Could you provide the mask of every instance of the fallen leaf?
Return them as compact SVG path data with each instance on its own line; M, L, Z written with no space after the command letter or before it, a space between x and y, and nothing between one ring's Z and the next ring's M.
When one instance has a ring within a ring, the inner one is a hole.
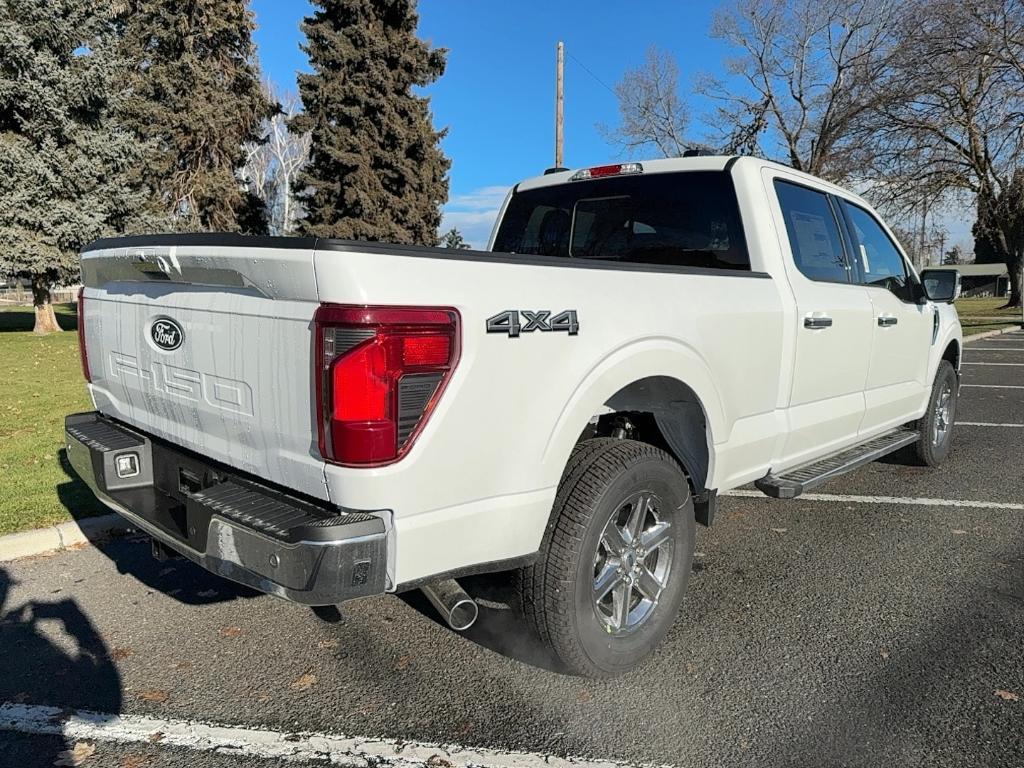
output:
M592 701L593 695L589 690L583 690L579 692L577 699L581 703L588 703Z
M1020 700L1020 696L1017 694L1007 690L999 689L995 691L995 695L1006 701L1016 702Z
M81 766L95 751L95 745L85 742L76 742L73 748L68 750L64 750L58 753L57 758L53 764L55 766Z
M434 754L427 758L424 764L429 768L452 768L452 763L436 754Z
M410 665L412 657L409 655L403 655L396 660L395 667L396 670L403 670L407 669Z
M880 650L880 655L882 659L888 659L890 654L887 650Z
M777 533L783 533L787 532L787 528L771 528L771 531Z
M318 678L310 672L306 672L291 683L291 688L295 690L307 690L315 684Z
M952 532L953 535L967 535L968 531L961 529L953 529Z
M161 731L155 731L147 737L148 741L152 743L157 743L161 741L164 737L164 733Z
M157 689L143 691L139 694L139 698L144 701L154 703L161 703L166 702L169 698L169 694L165 691Z
M245 631L241 628L236 626L226 626L228 627L223 627L219 630L219 634L223 637L232 638L242 635Z
M116 647L112 649L110 656L114 661L122 660L134 654L130 648L122 647Z
M150 756L134 753L133 753L126 756L121 765L121 768L143 768L150 763Z

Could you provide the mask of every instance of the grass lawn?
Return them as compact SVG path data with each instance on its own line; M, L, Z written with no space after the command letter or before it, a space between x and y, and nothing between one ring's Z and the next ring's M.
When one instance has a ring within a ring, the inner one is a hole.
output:
M955 304L958 311L965 336L991 330L995 330L1020 325L1021 317L1021 309L1000 309L1006 302L1006 298L966 298L957 300Z
M0 475L0 535L107 512L64 461L63 438L63 421L66 414L92 408L81 372L78 351L74 305L56 306L58 320L65 332L38 337L31 333L35 315L31 307L0 307Z

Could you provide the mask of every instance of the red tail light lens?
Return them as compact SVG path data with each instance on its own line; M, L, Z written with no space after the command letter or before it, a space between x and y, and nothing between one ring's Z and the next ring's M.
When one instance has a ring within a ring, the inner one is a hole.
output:
M87 383L92 383L91 375L87 353L85 337L85 310L84 287L79 289L77 296L77 329L81 364L83 375Z
M455 309L444 308L361 307L327 304L319 306L314 318L316 345L314 376L316 382L320 453L328 462L356 466L380 465L394 462L407 451L427 421L457 363L459 351L459 316Z

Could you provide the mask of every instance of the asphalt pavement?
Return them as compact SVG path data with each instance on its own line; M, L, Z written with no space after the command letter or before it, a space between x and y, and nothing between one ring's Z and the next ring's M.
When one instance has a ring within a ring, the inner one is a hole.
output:
M447 630L418 593L367 599L347 605L342 623L326 624L302 608L244 590L185 561L156 562L143 539L130 539L0 565L0 714L56 707L55 729L70 712L100 713L77 734L0 732L0 766L51 766L59 751L79 747L84 766L264 766L278 763L251 746L276 734L287 744L310 732L387 740L399 754L405 742L452 744L503 752L686 766L1022 766L1024 757L1024 332L971 343L966 352L954 453L939 471L914 466L906 453L887 458L821 487L814 498L780 501L749 495L723 497L714 528L698 530L696 566L681 616L650 662L622 679L598 682L564 676L521 629L500 578L465 579L468 590L487 601L478 625L466 636ZM165 723L152 739L112 741L98 733L120 712L130 725ZM235 744L189 742L197 723L247 727Z

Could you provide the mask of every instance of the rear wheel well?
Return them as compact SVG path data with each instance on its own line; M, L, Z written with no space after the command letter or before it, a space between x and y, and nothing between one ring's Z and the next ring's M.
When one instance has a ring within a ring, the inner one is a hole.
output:
M634 440L650 444L667 452L678 462L688 479L701 522L710 523L710 514L705 514L704 510L710 496L707 486L710 468L710 450L711 440L703 407L693 390L681 381L668 377L648 377L625 387L607 400L601 413L595 415L581 435L580 440L596 437L608 437Z

